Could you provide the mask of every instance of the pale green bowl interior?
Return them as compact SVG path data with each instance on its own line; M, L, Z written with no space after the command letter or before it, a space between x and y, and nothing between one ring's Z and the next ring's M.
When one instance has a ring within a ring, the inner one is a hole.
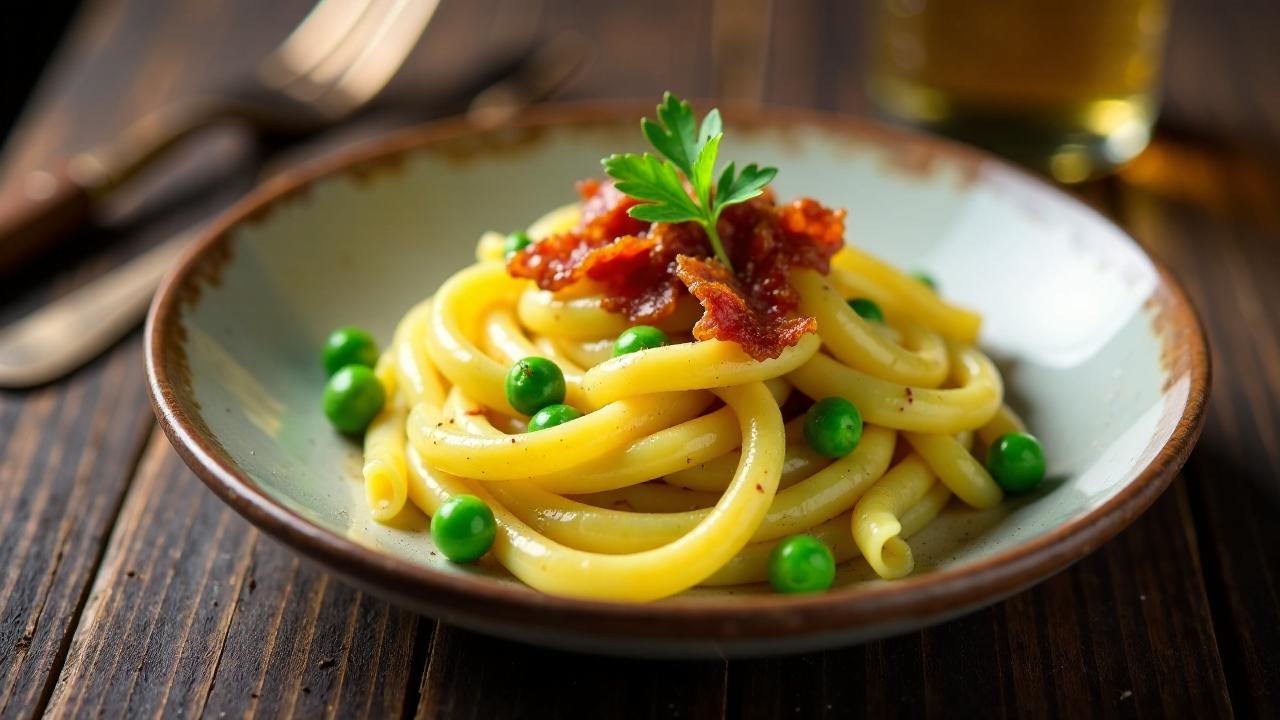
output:
M1051 479L1040 492L983 514L954 506L914 540L918 573L979 560L1029 541L1101 505L1136 478L1170 436L1188 392L1188 377L1168 378L1147 300L1157 285L1157 271L1128 238L1086 209L987 162L915 156L874 141L802 124L784 129L730 129L723 155L777 165L780 198L808 195L849 211L848 239L905 268L926 269L938 278L946 296L985 314L983 346L1002 363L1009 397L1047 448ZM323 179L233 232L231 257L180 317L194 398L204 422L239 468L281 503L324 529L445 572L479 572L514 583L498 566L458 569L432 553L425 517L411 511L392 529L368 521L359 472L359 447L330 430L318 406L325 378L318 359L322 340L332 328L346 324L365 326L386 343L399 316L474 258L474 243L482 231L520 229L548 209L574 199L573 181L599 173L600 157L637 146L636 122L550 130L532 139L410 152L401 162ZM863 562L845 565L840 582L873 581ZM759 587L690 593L757 592Z

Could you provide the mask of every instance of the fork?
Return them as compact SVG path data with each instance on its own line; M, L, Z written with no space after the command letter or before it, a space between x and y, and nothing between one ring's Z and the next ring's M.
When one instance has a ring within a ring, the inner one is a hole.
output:
M0 388L24 388L48 382L69 373L107 349L139 322L163 276L203 228L194 228L161 243L122 266L53 301L0 330ZM475 127L490 127L503 123L521 109L556 92L581 67L589 50L584 38L571 31L564 31L543 43L513 71L473 96L465 115ZM262 175L271 177L269 166Z
M388 83L414 47L436 9L439 0L320 0L283 42L261 62L253 82L208 98L163 109L134 125L116 145L74 156L61 174L38 172L26 179L26 197L0 203L0 264L21 258L53 234L66 233L87 221L92 207L174 145L216 124L235 120L247 122L264 136L286 138L312 134L341 120L364 106ZM157 282L195 234L191 231L161 244L109 275L0 331L0 387L26 387L55 379L87 361L133 326L146 308Z
M176 145L209 128L231 122L245 123L262 137L283 140L305 136L331 126L361 109L391 80L417 42L437 8L439 0L320 0L283 42L262 61L253 77L208 96L165 107L141 119L108 145L75 155L57 169L34 171L16 183L14 189L0 198L0 272L9 272L25 260L90 224L97 205Z

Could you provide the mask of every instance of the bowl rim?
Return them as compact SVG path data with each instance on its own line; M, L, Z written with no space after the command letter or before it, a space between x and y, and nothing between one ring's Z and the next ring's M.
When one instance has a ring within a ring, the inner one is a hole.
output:
M1083 202L1025 171L978 150L927 135L866 120L813 110L769 108L762 110L732 109L733 124L764 127L813 126L860 141L873 140L934 154L970 167L994 167L1115 229L1154 265L1159 280L1148 302L1155 303L1163 354L1190 375L1189 391L1172 434L1138 476L1105 503L1039 537L980 560L887 583L852 585L813 595L730 595L722 597L677 597L643 605L549 596L527 587L463 572L444 572L366 547L321 527L274 499L243 473L193 417L200 411L183 403L174 374L185 356L179 328L192 284L201 281L201 269L228 256L233 230L311 185L345 173L357 173L446 141L487 134L459 117L398 131L316 159L260 186L210 224L162 283L148 314L145 333L147 385L158 422L183 460L220 498L256 526L301 553L358 582L436 614L491 625L535 626L539 631L624 637L674 643L802 637L951 614L998 600L1062 570L1117 534L1153 503L1187 459L1204 424L1211 372L1205 332L1184 290L1165 267L1123 229ZM651 109L651 102L554 103L529 109L504 130L535 130L632 119Z

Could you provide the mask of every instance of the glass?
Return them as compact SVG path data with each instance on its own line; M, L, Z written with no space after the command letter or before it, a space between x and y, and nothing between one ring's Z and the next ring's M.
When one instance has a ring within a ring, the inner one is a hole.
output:
M1146 146L1158 109L1158 82L1168 9L1166 0L880 0L868 89L875 105L890 116L992 150L1067 182L1078 182L1110 172L1138 154Z

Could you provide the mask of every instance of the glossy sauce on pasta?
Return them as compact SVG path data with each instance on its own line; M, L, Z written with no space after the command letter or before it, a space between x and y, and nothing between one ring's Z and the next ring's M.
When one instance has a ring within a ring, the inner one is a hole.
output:
M549 291L507 271L501 236L489 232L478 243L477 263L460 271L403 318L376 369L388 399L364 440L366 489L373 517L387 521L410 502L430 514L456 493L476 494L492 508L499 529L491 554L516 577L544 593L633 603L663 598L694 586L760 582L766 578L769 554L783 536L807 532L828 545L839 563L861 557L883 578L903 577L914 568L909 538L953 500L981 509L1000 502L1004 493L970 451L1023 425L1003 404L1003 387L996 366L974 347L980 320L975 314L947 304L925 285L861 251L846 248L835 254L826 273L798 264L787 271L796 311L814 319L816 328L768 358L752 357L737 342L689 337L698 314L673 307L656 323L674 339L664 346L610 358L611 342L634 321L608 309L600 294ZM586 414L577 419L530 434L502 390L511 363L531 355L556 362L566 379L565 401ZM783 411L829 395L854 402L868 424L854 451L836 460L815 456L797 430L803 416L784 416ZM535 243L581 225L581 203L552 211L528 229ZM868 297L885 309L885 324L863 319L845 303L851 297Z

